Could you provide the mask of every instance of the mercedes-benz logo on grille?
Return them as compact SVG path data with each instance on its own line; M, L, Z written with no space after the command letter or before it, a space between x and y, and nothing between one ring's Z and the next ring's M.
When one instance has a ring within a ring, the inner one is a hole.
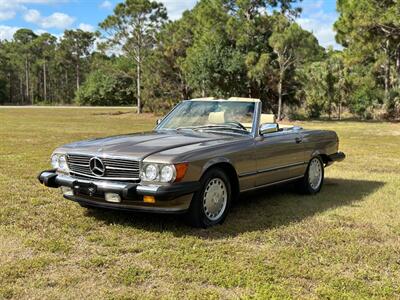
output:
M94 157L90 159L89 163L89 167L92 173L97 176L104 176L105 174L105 167L101 159L97 157Z

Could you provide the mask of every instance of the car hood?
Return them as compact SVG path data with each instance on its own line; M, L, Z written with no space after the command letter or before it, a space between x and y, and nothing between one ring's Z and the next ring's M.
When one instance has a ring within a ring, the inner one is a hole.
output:
M127 157L140 160L150 155L163 151L185 146L198 144L203 147L205 143L217 141L221 143L244 137L240 135L222 134L188 131L154 131L150 132L122 135L96 139L81 141L65 145L55 150L55 152L65 152L69 154L84 154L103 157L109 156L116 157Z

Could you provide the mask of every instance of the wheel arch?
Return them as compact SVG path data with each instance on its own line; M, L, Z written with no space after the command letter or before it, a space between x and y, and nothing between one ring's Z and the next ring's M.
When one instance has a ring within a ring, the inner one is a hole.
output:
M322 161L325 166L327 166L329 165L331 161L329 157L326 153L325 151L317 150L312 153L313 154L309 157L309 161L310 161L315 157L319 157Z
M218 168L224 171L225 173L228 177L231 183L232 193L233 198L235 198L239 195L240 189L239 179L235 168L229 159L225 158L216 158L218 159L213 159L207 162L204 166L202 172L201 177L209 170L213 168Z
M310 161L315 157L320 157L324 164L328 163L330 161L329 157L326 153L325 151L321 150L315 150L315 152L314 150L309 158L309 162Z

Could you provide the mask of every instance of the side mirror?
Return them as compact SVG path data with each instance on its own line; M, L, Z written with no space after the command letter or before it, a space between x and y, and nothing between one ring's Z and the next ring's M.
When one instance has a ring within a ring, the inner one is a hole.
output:
M279 125L276 123L264 123L266 124L261 124L260 129L260 134L262 135L270 133L278 132L279 130Z
M157 125L159 125L161 123L162 119L157 119L156 124Z

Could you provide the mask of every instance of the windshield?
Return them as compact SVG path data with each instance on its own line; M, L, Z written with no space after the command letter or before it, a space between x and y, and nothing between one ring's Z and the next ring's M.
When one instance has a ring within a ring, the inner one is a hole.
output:
M255 107L255 102L223 101L202 101L185 101L178 105L160 124L158 129L201 129L224 130L233 130L249 132L252 126Z

